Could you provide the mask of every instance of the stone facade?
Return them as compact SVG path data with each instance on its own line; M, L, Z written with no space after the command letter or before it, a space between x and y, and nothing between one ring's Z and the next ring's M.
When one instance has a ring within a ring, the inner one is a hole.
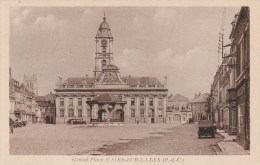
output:
M209 95L208 93L200 94L200 92L197 96L196 94L195 96L190 103L190 107L192 112L192 117L193 121L197 122L202 119L206 119L208 118L207 115L206 110L207 112L207 99Z
M171 95L168 97L166 117L166 122L169 123L177 122L180 123L187 123L190 121L188 120L192 118L192 113L190 107L190 103L189 99L179 94L175 94L177 95Z
M167 101L167 94L168 90L166 87L166 79L164 85L156 77L133 77L131 76L121 77L119 69L116 65L113 64L113 57L112 46L113 38L110 27L106 21L105 17L100 25L96 37L96 50L95 59L94 76L90 78L87 74L85 77L71 77L63 81L61 77L58 79L56 91L56 123L65 123L70 119L77 119L81 118L90 123L90 118L100 120L100 116L99 115L100 111L106 112L110 106L114 112L118 110L123 111L123 118L124 122L144 122L148 123L159 122L165 122ZM87 101L91 101L107 92L127 104L123 106L113 106L108 104L100 106L96 105L91 108L87 103Z
M236 55L236 81L235 79L236 87L236 99L235 101L237 105L237 125L238 129L237 134L237 142L246 149L250 149L250 46L250 32L249 7L242 7L238 15L236 16L230 36L231 41L234 46L234 52Z
M35 94L33 91L33 86L21 84L16 80L12 77L11 73L11 69L10 68L9 81L9 89L10 109L10 113L11 115L16 117L18 120L25 121L29 124L35 123L37 122L39 117L40 117L39 111L39 107L35 99Z
M250 99L250 51L249 47L250 43L249 36L250 38L249 15L249 7L242 7L239 13L236 14L234 21L230 24L232 24L232 30L230 36L231 44L226 46L230 46L230 53L223 57L222 63L217 72L214 78L214 81L211 87L211 94L209 98L209 108L213 119L217 124L218 129L224 129L228 134L237 134L237 142L245 149L249 149L250 143Z
M42 123L51 124L55 124L56 122L56 109L55 98L55 94L51 93L48 94L44 96L38 96L36 97L36 101L39 106L40 110L40 117L38 121L38 122Z

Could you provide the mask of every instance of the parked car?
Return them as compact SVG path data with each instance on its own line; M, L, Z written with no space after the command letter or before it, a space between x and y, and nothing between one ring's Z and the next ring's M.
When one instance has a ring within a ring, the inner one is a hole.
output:
M22 121L17 119L17 120L14 121L13 126L13 127L17 128L15 127L22 127Z
M210 137L215 138L216 126L215 128L214 124L212 120L200 120L198 123L198 137L201 138L201 136L212 136Z
M65 123L70 124L86 124L86 121L83 121L83 119L70 119Z
M27 125L27 121L22 121L22 126L26 126Z

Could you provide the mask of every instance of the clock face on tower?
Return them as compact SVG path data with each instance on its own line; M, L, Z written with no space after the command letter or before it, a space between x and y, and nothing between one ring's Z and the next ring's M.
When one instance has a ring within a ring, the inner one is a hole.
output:
M106 46L107 44L107 40L102 40L101 43L102 46Z

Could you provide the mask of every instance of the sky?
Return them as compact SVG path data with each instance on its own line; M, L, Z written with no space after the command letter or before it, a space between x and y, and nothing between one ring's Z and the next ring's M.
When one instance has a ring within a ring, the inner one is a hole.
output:
M121 76L148 76L157 77L162 83L167 76L167 86L169 90L169 94L175 94L179 93L190 99L194 97L195 93L204 93L210 91L210 87L217 69L218 64L221 60L218 53L218 47L219 33L222 25L224 28L224 43L230 43L228 37L231 30L231 24L235 14L241 9L238 7L229 7L225 8L221 7L13 7L10 11L10 66L12 70L12 77L22 83L24 74L30 75L37 74L39 95L44 95L55 90L58 77L62 77L64 81L67 77L83 77L87 74L93 76L94 61L95 55L95 36L99 26L103 19L104 11L106 14L106 19L110 26L114 39L114 64L119 67ZM230 51L226 48L225 52Z

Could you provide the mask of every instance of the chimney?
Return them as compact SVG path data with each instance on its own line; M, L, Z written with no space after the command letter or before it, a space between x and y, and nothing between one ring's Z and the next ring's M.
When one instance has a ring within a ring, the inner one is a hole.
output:
M167 77L165 77L164 80L164 87L167 87Z

